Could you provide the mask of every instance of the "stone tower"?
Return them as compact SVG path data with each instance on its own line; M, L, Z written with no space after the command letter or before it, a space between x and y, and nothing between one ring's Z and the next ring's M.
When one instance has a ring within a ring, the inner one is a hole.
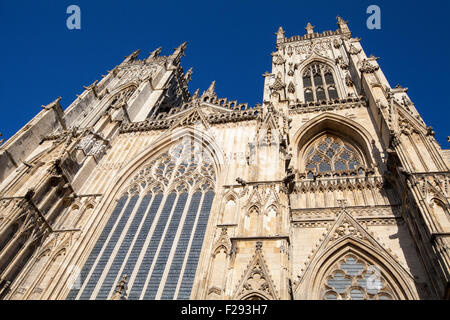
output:
M134 52L100 81L91 85L64 111L57 98L0 148L0 298L5 299L272 299L440 299L449 297L449 151L441 149L407 94L407 88L390 87L374 56L367 57L358 39L352 36L346 21L338 16L338 30L319 33L308 22L305 35L288 38L281 26L276 35L276 50L272 55L272 71L265 73L263 102L253 107L216 96L214 81L201 95L199 89L191 96L187 88L193 71L184 72L179 63L187 44L182 44L169 56L161 56L158 48L144 60L138 59L139 52Z

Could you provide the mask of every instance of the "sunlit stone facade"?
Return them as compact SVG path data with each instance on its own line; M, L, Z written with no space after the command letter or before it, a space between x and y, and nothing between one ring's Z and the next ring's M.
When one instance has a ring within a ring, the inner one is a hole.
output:
M183 44L169 56L161 56L159 48L142 61L135 51L99 81L91 85L64 111L58 100L44 107L42 111L0 148L0 298L5 299L273 299L441 299L449 297L449 152L441 149L407 94L407 88L390 86L379 66L376 57L366 55L358 38L353 37L345 21L338 17L338 30L317 33L309 23L303 36L286 37L282 28L278 29L271 73L266 71L262 103L253 107L216 96L215 82L202 94L187 91L192 71L184 72L179 63L187 44Z

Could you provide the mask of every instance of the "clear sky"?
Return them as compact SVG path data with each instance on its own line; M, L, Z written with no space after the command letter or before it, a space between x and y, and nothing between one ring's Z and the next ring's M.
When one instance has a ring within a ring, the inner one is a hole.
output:
M120 63L124 57L140 47L142 58L161 45L162 49L165 56L185 40L189 44L182 62L184 69L194 68L193 80L190 85L191 92L198 88L205 91L213 79L217 81L216 90L219 96L254 105L262 101L263 73L271 68L271 54L275 49L275 31L282 25L287 37L304 34L306 25L309 20L318 32L337 29L336 16L340 15L347 20L355 37L360 37L366 53L380 57L379 64L393 87L399 84L409 88L409 95L427 124L435 129L438 141L444 149L449 149L450 89L450 49L449 32L450 4L449 0L409 1L383 1L379 0L341 1L277 1L198 1L89 0L42 0L36 1L0 0L0 59L1 63L0 92L0 130L7 139L24 125L47 104L62 95L62 105L65 109L83 90L83 86L89 85ZM73 3L81 8L81 30L69 30L66 26L66 8ZM381 30L368 30L366 8L373 3L381 8Z

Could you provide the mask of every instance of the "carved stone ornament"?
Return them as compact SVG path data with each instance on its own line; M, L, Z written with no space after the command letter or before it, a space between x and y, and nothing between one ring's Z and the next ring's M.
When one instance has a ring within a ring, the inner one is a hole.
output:
M334 48L339 49L341 46L341 40L339 39L335 39L334 38L333 43Z
M280 76L277 76L274 83L273 84L270 88L271 90L278 91L284 89L286 86L282 81Z
M378 70L379 70L379 66L378 65L374 65L367 59L364 59L360 68L360 72L363 73L373 73Z
M291 81L288 86L288 92L293 94L294 92L295 94L295 87L293 83Z
M349 87L353 87L354 83L353 85L353 81L351 75L348 73L346 73L345 80L347 86Z
M248 266L234 296L237 299L254 299L253 296L257 299L278 299L274 284L269 272L269 270L263 256L262 249L262 242L257 241L256 246L255 253L251 262Z
M361 49L357 49L353 44L350 45L349 54L353 55L357 55L358 54L362 51Z

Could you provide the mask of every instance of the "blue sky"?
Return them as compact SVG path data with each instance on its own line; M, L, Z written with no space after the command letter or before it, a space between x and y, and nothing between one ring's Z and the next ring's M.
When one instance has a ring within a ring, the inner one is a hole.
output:
M205 90L213 79L217 81L216 90L219 96L254 105L262 100L263 84L262 74L271 67L271 53L275 48L275 32L281 24L289 36L304 34L307 21L311 22L319 32L336 29L336 15L349 19L349 26L355 36L362 38L362 44L366 53L382 58L378 61L392 86L399 84L409 88L409 95L427 124L434 127L438 141L445 149L450 148L447 142L450 99L448 82L450 69L449 15L450 2L446 0L432 0L424 2L398 1L299 1L180 1L155 1L133 0L122 1L78 0L42 0L38 1L0 0L0 38L2 42L0 53L1 68L0 87L0 130L7 139L40 111L42 106L61 96L64 109L83 91L82 86L89 85L120 63L124 56L139 48L143 57L159 46L163 47L163 54L170 54L181 42L188 41L188 47L182 64L185 69L194 68L193 80L190 85L191 92L198 88ZM76 3L81 9L81 30L67 30L66 25L66 7ZM381 8L382 30L368 30L366 8L374 3Z

